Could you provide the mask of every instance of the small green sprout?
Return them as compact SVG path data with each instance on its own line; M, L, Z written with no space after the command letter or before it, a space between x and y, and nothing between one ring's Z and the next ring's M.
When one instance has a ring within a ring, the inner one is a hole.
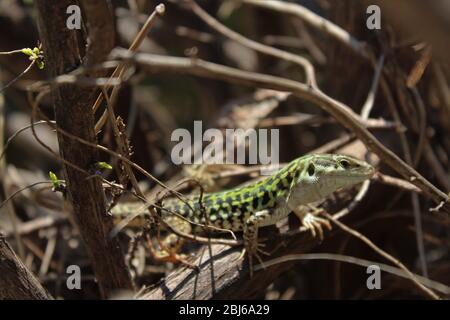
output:
M60 182L58 178L55 173L54 173L51 171L49 171L49 176L52 183L54 189L56 190L60 188L61 187Z
M24 48L20 51L24 54L28 56L31 61L36 61L36 63L39 69L44 69L45 65L44 61L43 60L43 52L37 47L32 48L34 49L28 48Z
M97 169L104 169L111 170L114 168L111 165L105 162L97 162L96 165Z
M20 51L26 55L31 57L32 56L34 55L33 50L30 48L24 48Z

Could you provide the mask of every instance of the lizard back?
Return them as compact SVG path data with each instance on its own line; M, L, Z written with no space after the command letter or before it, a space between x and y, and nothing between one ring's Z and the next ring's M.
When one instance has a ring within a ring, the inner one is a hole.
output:
M252 213L266 209L270 209L276 207L279 199L285 198L289 191L293 182L298 176L301 170L299 159L296 159L269 177L242 187L213 193L205 193L201 199L202 207L200 204L200 195L196 195L188 196L185 202L178 199L171 198L163 202L163 207L168 210L163 215L163 219L170 218L171 212L175 212L194 223L212 225L219 228L230 229L234 231L241 231L244 223Z

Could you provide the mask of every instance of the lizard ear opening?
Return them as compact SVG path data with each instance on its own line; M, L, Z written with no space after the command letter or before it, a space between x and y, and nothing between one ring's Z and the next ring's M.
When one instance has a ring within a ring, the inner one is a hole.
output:
M307 172L309 176L313 176L315 172L315 167L313 163L310 163L307 169Z

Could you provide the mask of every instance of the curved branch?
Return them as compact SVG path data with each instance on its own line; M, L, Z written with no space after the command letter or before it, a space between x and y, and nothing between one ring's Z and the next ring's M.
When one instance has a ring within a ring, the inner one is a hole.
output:
M426 179L393 152L387 148L367 130L358 117L348 106L330 97L318 89L295 81L270 75L250 72L245 71L197 59L183 58L140 53L132 56L126 49L115 49L112 53L112 58L127 59L140 65L149 72L154 73L163 71L181 74L186 74L221 80L269 89L292 92L297 97L315 104L333 116L337 121L350 130L366 145L368 149L375 153L387 164L407 180L414 184L439 205L445 212L450 213L449 197Z

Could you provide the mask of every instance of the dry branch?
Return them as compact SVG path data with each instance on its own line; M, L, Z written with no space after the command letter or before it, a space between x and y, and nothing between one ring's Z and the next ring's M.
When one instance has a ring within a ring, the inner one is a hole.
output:
M27 299L34 300L45 300L52 299L51 295L45 290L34 275L30 272L13 251L2 235L0 233L0 300L23 300Z
M117 289L132 289L132 284L119 245L118 239L109 239L108 236L114 224L106 211L106 203L101 181L97 178L87 179L87 175L69 166L64 166L65 172L68 194L83 239L92 262L101 292L104 297L111 295ZM80 58L83 54L79 41L77 31L66 29L66 9L72 1L62 1L38 0L36 4L38 15L39 31L46 55L48 71L52 78L74 69L81 63ZM56 122L60 128L90 142L95 143L94 118L90 107L93 103L95 90L68 84L52 88L52 96L55 112ZM113 21L106 1L96 1L96 12L88 14L88 18L92 18L87 24L95 42L90 42L86 55L92 64L102 61L113 45L113 38L103 39L97 35L102 32L109 34L114 32ZM58 132L59 145L62 158L89 172L98 160L98 150L80 143L63 135ZM103 19L94 19L96 15L101 15Z
M349 47L356 52L357 52L362 56L367 57L366 44L355 38L349 33L341 27L322 17L302 6L294 3L288 3L280 1L268 0L264 1L254 0L240 0L244 3L257 6L279 12L292 15L298 17L317 29L323 31Z
M164 72L193 75L232 82L256 87L291 92L297 97L308 101L318 106L333 116L337 121L350 130L366 145L368 149L375 153L387 164L407 180L419 188L446 212L450 212L449 197L401 159L393 152L387 148L366 129L358 117L349 107L327 95L318 89L292 80L264 74L248 72L198 59L181 58L140 53L133 56L125 49L115 49L112 54L112 58L128 59L142 66L151 73Z
M165 299L169 300L176 299L248 299L255 298L275 279L292 267L293 262L276 265L261 272L256 272L253 277L249 278L247 266L247 260L238 259L241 253L242 247L231 248L223 245L212 245L209 247L205 245L192 263L200 267L200 271L185 268L177 269L169 274L165 279L154 288L138 296L141 299ZM290 238L286 246L279 246L270 258L274 258L289 254L306 252L317 245L317 240L312 238L309 232L303 232L298 235ZM268 251L274 250L274 247L269 247Z

